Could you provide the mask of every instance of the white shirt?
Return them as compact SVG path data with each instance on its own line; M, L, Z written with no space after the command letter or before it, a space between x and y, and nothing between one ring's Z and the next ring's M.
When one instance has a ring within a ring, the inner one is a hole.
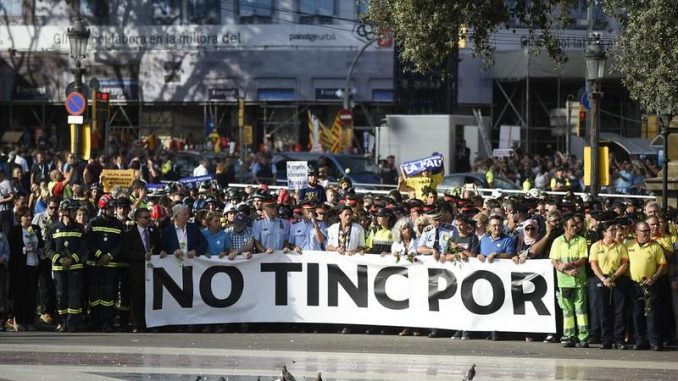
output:
M181 250L182 250L184 254L187 254L188 250L187 237L187 233L186 226L182 229L175 224L175 228L176 232L177 240L179 242L179 246Z
M345 249L348 251L352 250L356 250L360 247L366 247L365 240L365 235L364 230L361 225L355 223L351 224L349 241L347 244ZM339 247L339 237L340 223L338 222L329 227L327 231L328 238L327 241L327 246Z
M25 174L29 172L28 164L26 160L22 157L18 155L15 158L15 164L19 165L21 167L23 174Z
M144 231L145 231L149 228L144 228L137 224L137 228L143 244L144 244L145 250L147 252L149 251L149 247L145 245L150 245L150 242L144 242ZM150 239L150 230L149 232L149 241ZM179 236L177 232L177 236L179 239Z
M8 196L9 194L14 193L14 190L9 180L7 179L6 179L1 182L0 183L0 197L4 198ZM12 203L13 202L9 201L4 203L0 203L0 211L3 211L8 210L12 208Z
M393 242L391 250L391 253L398 253L401 255L406 255L412 253L416 254L417 252L417 239L415 238L411 238L409 244L406 248L404 242Z
M193 171L193 176L195 177L204 176L208 175L208 169L201 164L200 165L196 167Z

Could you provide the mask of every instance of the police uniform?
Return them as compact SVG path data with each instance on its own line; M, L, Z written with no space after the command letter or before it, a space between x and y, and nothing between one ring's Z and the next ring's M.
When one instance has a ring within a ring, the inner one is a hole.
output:
M252 235L265 249L282 250L288 238L290 230L290 222L277 217L273 219L264 216L255 220L252 227Z
M77 330L82 318L83 270L84 263L87 259L88 252L86 242L84 238L84 228L73 219L67 225L60 221L56 222L52 227L46 241L46 252L52 262L52 268L57 300L57 311L61 319L59 330L73 332ZM59 260L70 257L73 262L70 266L63 266Z
M115 217L108 217L101 215L91 220L87 233L87 240L92 254L87 262L87 278L90 314L93 323L100 323L105 331L110 331L112 327L115 308L115 303L117 298L121 271L127 271L128 263L122 260L121 246L122 242L121 237L124 230L124 224ZM97 263L103 256L108 256L110 260L106 265L101 266Z
M294 247L298 247L302 250L322 250L321 243L316 240L313 224L310 220L301 219L291 224L289 231L288 240L289 244Z
M431 227L425 230L419 240L418 246L425 246L432 249L436 249L442 253L447 246L447 242L453 235L452 231L440 225L436 228Z

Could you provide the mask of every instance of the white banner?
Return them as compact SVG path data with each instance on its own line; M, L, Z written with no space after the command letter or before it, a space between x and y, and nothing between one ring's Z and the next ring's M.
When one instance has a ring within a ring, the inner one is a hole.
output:
M174 257L154 257L147 268L146 285L146 319L149 327L185 324L207 324L249 322L269 322L351 324L488 331L555 333L554 279L552 266L548 260L530 260L518 266L509 260L497 260L491 264L472 259L468 262L436 263L429 257L419 257L413 264L403 257L398 263L394 257L373 255L346 257L333 252L309 252L302 255L274 254L259 254L248 260L209 259L204 257L179 261Z
M307 187L308 171L308 161L289 161L286 163L287 171L287 179L288 189L294 190L298 190Z
M228 25L142 26L126 26L122 28L105 26L88 26L91 33L88 46L89 52L167 50L227 49L289 47L324 48L362 48L367 41L349 28L329 28L315 25L297 24L239 25ZM69 52L67 32L68 25L48 25L36 27L31 25L9 25L0 29L0 50L14 49L20 51L54 51ZM391 48L383 44L374 44L367 49L373 50Z

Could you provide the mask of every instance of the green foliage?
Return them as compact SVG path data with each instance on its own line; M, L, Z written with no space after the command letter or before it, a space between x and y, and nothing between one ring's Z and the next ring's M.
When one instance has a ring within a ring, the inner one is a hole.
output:
M537 50L544 50L559 63L564 62L565 57L560 51L553 30L567 21L569 13L559 11L569 9L578 2L574 0L518 0L514 1L494 0L371 0L369 6L366 20L376 25L377 29L391 32L399 46L401 57L409 69L419 72L439 72L446 76L445 67L455 56L456 44L459 39L467 37L473 43L475 56L481 57L486 65L493 64L493 47L491 37L500 28L509 28L509 21L514 20L528 28L531 36L539 37L542 44Z
M608 0L606 4L608 14L613 14L622 22L622 29L618 35L615 48L610 52L615 58L614 68L624 75L622 81L633 99L637 101L646 112L660 112L674 114L678 113L678 43L678 3L674 0Z
M566 58L560 51L555 34L568 20L568 11L578 4L578 0L370 0L366 21L373 23L378 30L391 32L400 50L401 58L409 70L424 73L431 72L449 75L446 71L455 56L456 43L460 37L473 42L473 54L482 58L486 65L493 65L493 54L492 35L501 28L510 28L509 22L517 23L529 29L530 37L542 42L535 51L546 51L559 66ZM614 68L622 74L624 83L633 99L637 101L646 112L678 113L678 0L598 0L605 8L606 13L620 21L622 27L614 47L608 52L614 59Z

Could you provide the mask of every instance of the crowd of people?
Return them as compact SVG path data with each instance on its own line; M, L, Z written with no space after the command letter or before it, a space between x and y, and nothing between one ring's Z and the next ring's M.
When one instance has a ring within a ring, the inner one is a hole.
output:
M499 176L520 186L525 190L534 188L544 191L566 191L581 192L585 190L583 161L573 155L568 157L557 152L550 156L535 154L522 154L518 152L510 156L485 160L477 160L473 163L472 170L486 174L490 187L492 187L491 181L495 176ZM601 186L601 193L636 195L648 194L644 183L647 178L657 177L660 169L656 161L649 157L635 157L624 160L617 160L612 154L609 159L609 185Z
M280 255L318 249L342 255L390 255L410 259L427 254L439 262L477 260L489 263L499 260L512 260L517 264L536 259L550 259L556 274L559 329L546 337L525 332L520 339L560 342L569 347L599 343L601 348L661 349L675 339L678 328L678 286L676 213L662 210L656 202L584 200L572 193L556 197L538 191L509 197L499 193L490 198L452 188L441 194L434 189L425 190L423 199L408 198L395 189L387 194L357 194L347 177L334 184L320 181L318 168L309 165L307 186L299 190L271 189L264 184L235 189L214 179L191 187L175 182L149 192L144 176L161 176L165 169L136 158L130 165L139 174L129 188L114 188L105 193L99 181L100 168L111 168L103 162L78 163L67 155L62 165L42 152L31 154L14 151L6 163L10 179L0 170L0 316L3 328L14 331L51 327L61 332L89 331L147 331L144 316L146 262L154 255L183 257L209 256L228 260L260 254ZM511 337L510 333L448 332L422 327L403 327L392 333L407 335L445 336L461 340L487 337L494 340ZM179 330L223 331L231 328L223 325L174 327ZM391 331L385 327L366 327L364 332ZM208 162L203 162L206 173L213 173ZM342 332L356 331L357 327L343 327Z

